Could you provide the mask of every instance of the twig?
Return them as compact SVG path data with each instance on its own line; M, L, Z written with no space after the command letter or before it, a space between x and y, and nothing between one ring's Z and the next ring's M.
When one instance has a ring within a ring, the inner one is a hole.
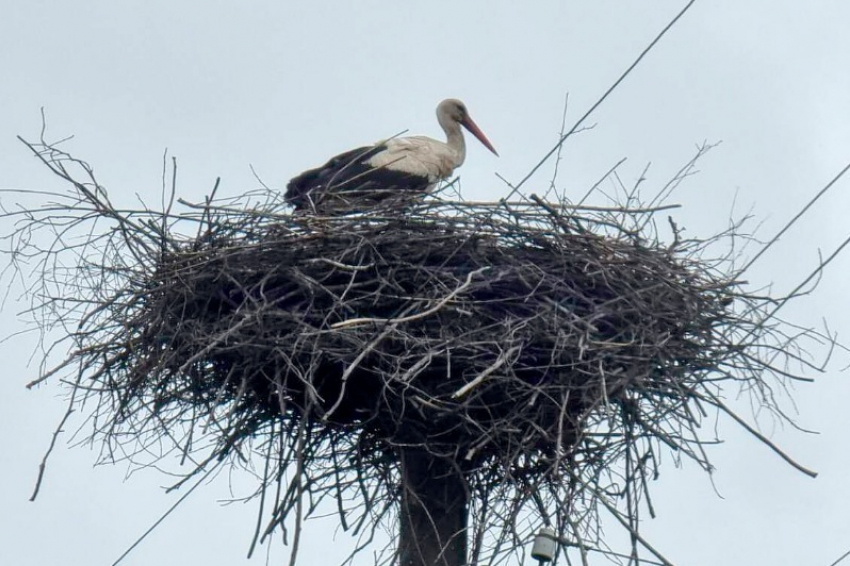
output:
M434 306L420 313L413 315L397 318L377 318L367 317L351 319L335 323L331 325L331 329L337 329L368 324L403 324L427 317L439 311L457 296L468 288L472 281L473 277L490 270L490 266L484 266L468 273L465 282L440 301Z
M798 463L771 441L757 430L751 426L728 407L716 396L706 396L703 397L712 404L720 409L734 420L746 430L773 451L794 468L814 479L819 474L807 468Z
M490 375L506 363L516 352L520 350L520 346L515 346L510 348L499 356L494 363L489 366L476 376L475 378L453 393L452 397L456 399L465 395L481 383Z

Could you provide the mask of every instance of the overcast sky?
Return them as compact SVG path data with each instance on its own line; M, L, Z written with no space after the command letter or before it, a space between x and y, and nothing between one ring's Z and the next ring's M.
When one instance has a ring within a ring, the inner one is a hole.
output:
M495 199L506 192L494 172L517 182L557 140L565 95L569 93L569 119L576 120L608 87L685 2L681 0L612 1L317 2L251 1L46 2L2 0L0 12L0 188L57 188L57 184L14 137L37 138L44 106L51 138L76 136L65 148L91 163L115 202L134 203L136 194L158 203L163 150L179 158L181 196L198 201L220 175L223 195L257 187L251 165L268 185L282 188L290 177L340 151L405 131L439 136L433 108L443 97L460 97L502 156L498 159L473 142L461 174L466 198ZM691 236L708 236L726 227L731 213L754 212L765 238L773 233L850 160L850 4L839 0L700 0L592 118L595 128L570 140L565 148L558 185L570 195L580 195L614 163L627 156L623 177L633 181L650 161L649 182L660 185L693 154L696 143L723 141L672 199L684 206L675 216ZM812 481L721 418L717 429L728 442L709 451L717 470L711 479L688 462L680 469L668 455L652 493L659 518L642 524L645 535L675 563L690 565L829 565L850 548L849 386L841 357L812 385L798 386L785 406L813 436L763 420L763 431L820 476ZM0 344L5 369L0 380L0 565L109 565L181 495L162 493L170 479L147 470L126 479L127 466L93 468L97 451L60 444L51 461L39 500L28 503L40 459L63 412L62 389L55 381L31 392L23 386L37 375L31 335ZM251 479L236 473L201 488L125 561L125 565L263 564L265 548L250 563L244 560L256 516L253 505L221 506L231 481L245 494ZM770 284L777 295L792 288L818 261L818 249L828 253L850 233L850 179L844 181L747 274L753 289ZM846 297L850 254L832 265L815 293L788 307L785 317L808 326L825 319L846 341L850 331ZM311 526L300 564L334 564L348 540L327 522ZM25 327L15 316L26 304L9 300L2 313L0 334L7 336ZM552 167L546 167L527 186L545 191ZM272 563L279 564L288 551L277 541L271 549Z

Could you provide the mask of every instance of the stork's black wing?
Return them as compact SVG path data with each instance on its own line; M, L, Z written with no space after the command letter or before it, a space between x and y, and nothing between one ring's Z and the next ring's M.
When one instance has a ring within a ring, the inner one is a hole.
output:
M335 156L322 166L306 171L295 177L288 183L284 198L298 211L309 211L327 214L359 212L373 208L380 203L390 203L401 197L409 201L410 196L424 193L429 184L428 178L385 167L377 168L367 162L379 152L386 150L385 144L357 148Z

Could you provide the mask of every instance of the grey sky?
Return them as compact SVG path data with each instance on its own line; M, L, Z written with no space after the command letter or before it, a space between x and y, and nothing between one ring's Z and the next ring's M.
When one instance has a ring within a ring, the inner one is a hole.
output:
M503 157L498 159L474 142L461 173L466 198L499 198L506 190L493 172L517 182L557 139L564 97L569 91L571 121L584 113L685 1L571 2L270 2L15 2L0 0L0 187L48 188L58 186L13 137L38 137L41 106L46 109L50 137L77 136L66 148L91 163L114 200L133 204L136 192L154 204L158 201L163 149L179 158L181 195L197 201L221 175L223 194L235 194L257 185L249 166L274 188L334 153L409 129L414 134L438 135L433 109L442 97L460 97ZM724 140L672 199L685 207L674 214L690 235L707 236L726 227L733 204L739 214L753 208L765 236L772 234L850 159L850 33L850 4L840 1L701 0L591 120L597 127L570 140L565 147L558 186L577 196L621 157L629 157L623 177L632 182L651 160L650 181L657 187L693 154L696 143ZM828 565L850 547L850 464L846 436L850 423L846 402L850 389L840 355L829 372L794 393L799 424L822 434L810 436L763 419L763 431L821 476L814 481L796 472L725 419L718 426L727 443L709 452L718 469L712 481L689 462L680 470L667 455L652 497L660 518L642 524L646 536L678 565ZM0 450L4 461L0 491L0 565L110 564L181 495L161 493L168 479L147 469L124 482L124 466L92 469L97 453L84 448L56 450L39 501L27 503L40 459L64 407L57 382L28 393L23 387L38 371L29 358L35 339L28 335L2 344L5 369L0 385ZM231 480L242 495L252 486L250 476L236 473L202 488L123 563L129 565L242 564L255 520L253 505L219 506ZM849 232L850 180L843 182L748 273L753 288L773 284L776 294L791 289L817 262L818 249L830 252ZM788 308L785 317L810 326L825 317L841 337L850 333L845 294L850 255L833 264L816 293ZM349 541L327 521L311 527L301 564L333 564ZM0 316L2 336L23 329L14 316L25 305L10 300ZM549 183L551 163L528 185L541 193ZM276 542L271 553L278 563L287 551ZM263 564L264 548L250 564Z

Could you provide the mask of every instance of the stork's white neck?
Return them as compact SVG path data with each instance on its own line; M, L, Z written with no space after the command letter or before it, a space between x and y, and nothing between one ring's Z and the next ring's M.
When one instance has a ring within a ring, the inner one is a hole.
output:
M438 120L447 137L447 145L456 153L456 162L455 167L462 165L465 159L466 148L465 147L465 140L460 125L457 121L453 120L444 114L438 115Z

